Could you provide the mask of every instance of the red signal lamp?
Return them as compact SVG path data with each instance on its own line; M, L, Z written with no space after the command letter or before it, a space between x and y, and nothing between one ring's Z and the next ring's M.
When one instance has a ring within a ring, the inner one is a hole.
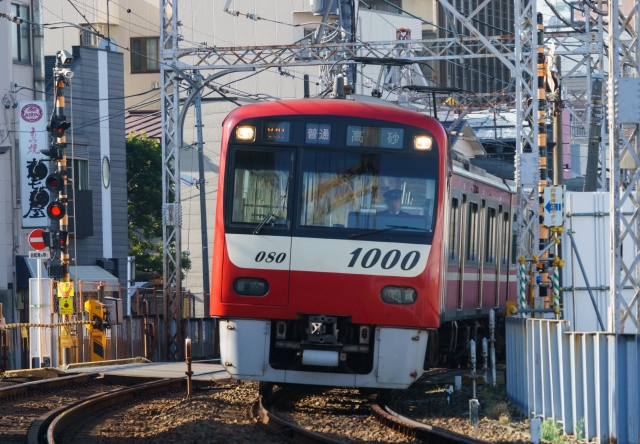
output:
M63 190L64 182L63 177L58 173L52 173L47 177L46 181L46 185L47 189L53 193L59 192Z
M49 204L46 209L47 215L51 220L58 221L64 217L66 213L65 206L59 201L54 201Z

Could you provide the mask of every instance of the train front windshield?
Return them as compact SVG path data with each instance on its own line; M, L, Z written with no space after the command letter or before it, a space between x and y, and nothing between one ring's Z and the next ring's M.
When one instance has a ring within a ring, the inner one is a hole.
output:
M299 221L301 227L321 227L337 229L382 229L391 228L401 231L432 231L434 227L436 194L437 160L431 157L377 152L372 153L311 149L304 149L302 153L302 176Z
M284 149L234 149L234 184L231 223L235 225L253 225L266 221L266 226L285 229L290 227L296 218L299 228L314 228L326 231L339 230L351 234L391 228L395 230L429 235L434 229L437 192L437 158L411 154L350 151L305 148L299 151ZM295 215L287 208L295 200ZM302 171L292 174L297 165ZM301 156L301 161L296 161L296 155Z

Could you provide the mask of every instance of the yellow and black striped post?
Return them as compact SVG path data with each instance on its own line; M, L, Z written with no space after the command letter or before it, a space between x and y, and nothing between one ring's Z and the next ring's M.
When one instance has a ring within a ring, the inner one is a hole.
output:
M548 242L549 236L549 229L543 225L544 211L544 190L547 185L547 177L548 173L547 164L547 140L546 117L547 104L546 85L547 60L545 54L543 14L537 13L537 88L538 110L538 137L539 159L539 171L540 175L539 188L539 240L538 251L544 250ZM544 259L535 264L542 279L539 288L539 296L548 302L548 264ZM540 259L548 258L548 253L545 252ZM532 275L532 281L535 280L535 276ZM530 282L533 286L535 282ZM533 304L534 300L529 302Z

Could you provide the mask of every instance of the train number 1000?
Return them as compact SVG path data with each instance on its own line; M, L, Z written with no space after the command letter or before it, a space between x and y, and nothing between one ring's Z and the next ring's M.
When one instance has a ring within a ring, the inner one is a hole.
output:
M407 253L402 258L402 253L398 250L395 249L388 252L382 257L381 266L385 270L393 268L400 263L400 268L405 271L411 270L417 265L420 258L420 253L417 251L411 251ZM382 255L381 249L374 248L367 251L362 257L360 264L361 267L366 269L371 268L379 262ZM359 248L351 252L352 258L347 267L353 268L357 263L363 250L362 248Z

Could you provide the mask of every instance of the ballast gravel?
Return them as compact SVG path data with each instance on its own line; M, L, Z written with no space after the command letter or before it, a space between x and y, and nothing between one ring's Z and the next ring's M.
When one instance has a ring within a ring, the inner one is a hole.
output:
M340 389L316 390L300 389L298 393L291 396L278 405L278 415L289 421L309 430L326 435L334 439L342 440L346 442L373 443L387 442L392 443L411 443L416 441L379 423L372 415L367 395L356 389Z

